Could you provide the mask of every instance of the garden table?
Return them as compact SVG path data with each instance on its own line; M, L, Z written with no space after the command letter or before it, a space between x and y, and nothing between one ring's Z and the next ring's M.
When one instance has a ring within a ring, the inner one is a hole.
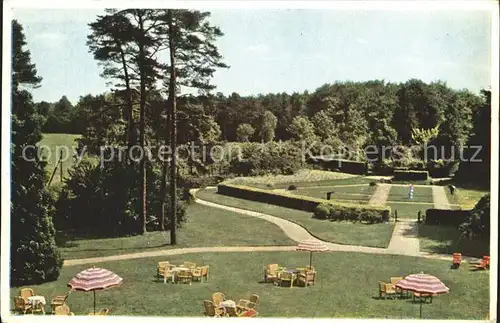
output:
M236 308L236 303L232 300L226 300L219 303L219 308L227 308L229 307Z
M279 280L281 277L281 273L286 272L292 274L292 279L291 284L293 287L293 282L297 280L298 276L298 274L300 271L296 269L292 269L282 268L280 269L282 270L278 271L278 279L275 283L276 286L280 285L279 284Z
M44 315L45 313L44 306L46 303L44 296L36 295L38 296L32 296L28 297L27 302L28 304L32 305L33 309L38 310L40 310Z
M172 277L172 282L175 283L176 277L178 272L185 271L191 271L191 268L186 267L182 266L180 266L172 268L169 270L175 274Z

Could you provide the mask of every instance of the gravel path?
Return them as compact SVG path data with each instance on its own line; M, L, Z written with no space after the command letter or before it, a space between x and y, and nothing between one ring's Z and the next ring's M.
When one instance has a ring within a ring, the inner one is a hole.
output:
M434 208L439 209L450 209L450 205L445 191L445 187L441 186L437 186L436 185L432 186L432 192L433 196Z
M369 204L372 205L377 205L382 206L386 204L387 199L389 195L389 192L391 188L391 185L387 184L378 184L375 191L370 199Z

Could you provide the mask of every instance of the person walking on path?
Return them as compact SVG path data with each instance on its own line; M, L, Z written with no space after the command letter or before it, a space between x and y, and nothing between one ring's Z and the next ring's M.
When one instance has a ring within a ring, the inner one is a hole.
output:
M414 188L413 184L410 184L408 194L409 194L409 198L410 200L413 199L414 192Z

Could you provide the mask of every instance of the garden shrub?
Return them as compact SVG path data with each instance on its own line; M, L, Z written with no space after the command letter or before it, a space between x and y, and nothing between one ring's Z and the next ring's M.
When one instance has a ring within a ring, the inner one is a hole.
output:
M102 169L97 163L85 158L70 171L70 176L66 182L59 198L56 203L56 211L54 215L54 222L57 229L64 230L90 231L97 236L121 236L139 233L141 226L139 222L140 207L139 198L139 167L135 164L129 165L125 162L115 161L105 162ZM161 214L161 198L160 194L161 180L161 168L148 164L147 169L148 184L147 191L148 214L147 215L148 229L157 227L159 223L158 215ZM177 227L187 220L186 206L183 200L184 192L180 187L177 191L178 196L177 211ZM169 205L170 194L166 195L166 204ZM168 216L165 220L165 226L169 225Z
M371 181L369 184L369 186L375 186L378 184L374 181Z
M322 158L318 157L316 158L309 158L307 162L314 164L318 164L322 166L326 169L332 171L338 171L346 173L357 174L365 174L368 169L367 163L363 161L356 161L344 159L336 159Z
M289 185L288 190L297 190L297 186L292 184L293 185Z
M328 206L323 204L320 204L315 208L314 213L314 217L321 220L325 220L325 219L329 218L329 213L330 211Z
M433 209L427 209L425 213L425 224L434 225L445 225L459 227L466 219L469 216L470 212L469 210L455 210Z
M464 236L470 239L477 237L482 239L489 240L490 236L490 194L487 194L480 199L475 206L469 213L465 221L461 224L459 228L463 236Z

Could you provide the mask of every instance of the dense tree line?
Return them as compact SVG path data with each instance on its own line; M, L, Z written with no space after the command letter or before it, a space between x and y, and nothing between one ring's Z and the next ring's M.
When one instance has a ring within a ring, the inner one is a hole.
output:
M52 221L53 207L54 202L44 186L46 179L45 162L41 161L32 147L36 146L42 138L42 126L44 118L37 110L28 89L39 86L42 80L31 60L30 52L25 48L27 44L25 38L22 26L14 19L12 25L12 57L13 61L12 72L12 116L11 173L11 216L10 273L11 285L15 286L40 283L57 279L62 265L62 259L55 243L55 229Z

